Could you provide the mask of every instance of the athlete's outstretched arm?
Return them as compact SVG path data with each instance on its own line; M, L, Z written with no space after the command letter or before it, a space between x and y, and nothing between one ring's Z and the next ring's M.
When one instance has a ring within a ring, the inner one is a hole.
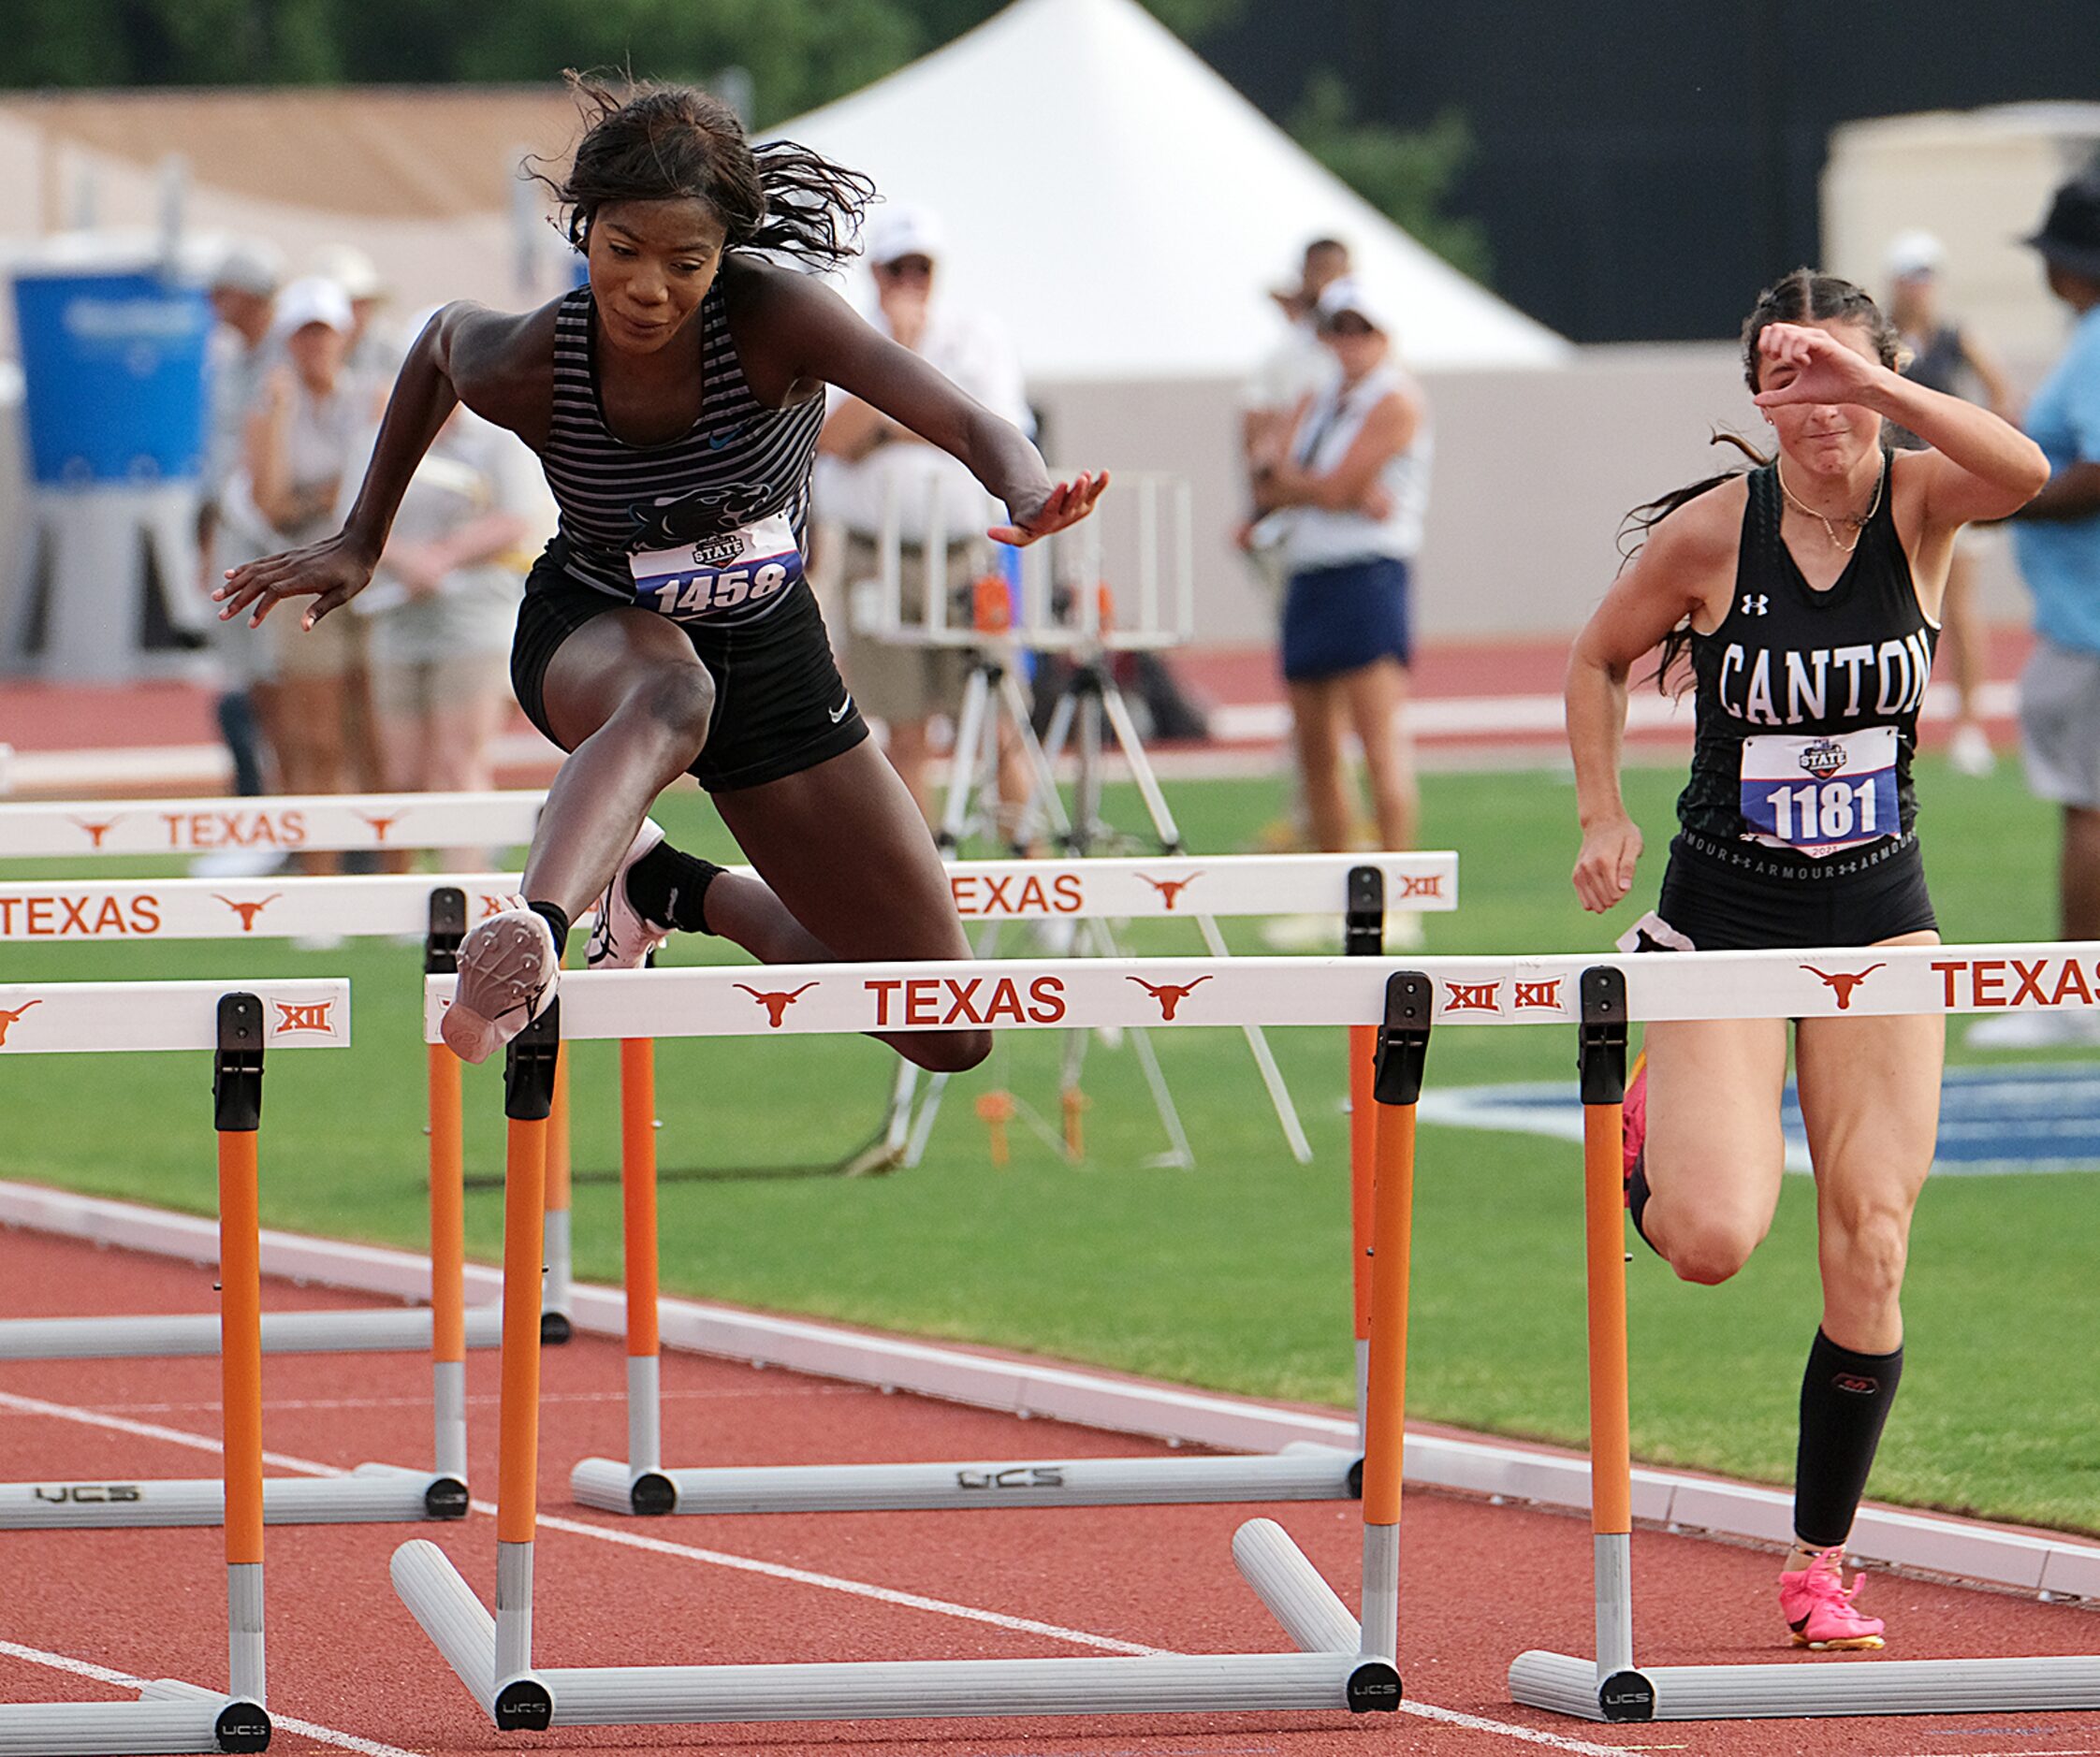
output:
M225 620L250 609L250 627L258 626L277 604L294 596L314 598L301 621L307 628L346 603L369 583L409 482L444 423L461 400L531 441L530 370L519 366L529 356L530 332L542 313L524 317L490 312L464 302L447 306L432 318L409 349L386 410L361 486L342 530L328 539L235 568L213 594Z
M1084 472L1068 482L1054 479L1034 445L1015 428L970 398L921 357L876 331L828 287L811 278L781 270L760 270L740 295L764 299L763 332L790 380L809 393L820 384L835 385L962 461L985 488L1008 506L1011 522L988 532L998 541L1023 545L1086 516L1108 484L1108 472Z

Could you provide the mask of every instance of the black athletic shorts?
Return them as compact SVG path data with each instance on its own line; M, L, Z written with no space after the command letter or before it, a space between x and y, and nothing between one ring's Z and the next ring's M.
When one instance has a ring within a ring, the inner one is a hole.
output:
M1667 926L1700 951L1748 950L1867 945L1938 926L1926 884L1921 849L1916 833L1883 840L1857 852L1818 860L1750 843L1728 844L1684 831L1673 839L1656 913ZM1641 950L1680 949L1671 941L1659 941Z
M723 630L688 621L678 624L713 679L716 694L707 739L690 771L710 793L758 786L815 766L860 744L869 733L837 669L815 599L806 583L797 583L782 606L756 623ZM555 653L569 635L599 614L634 607L576 579L563 568L563 545L557 537L536 561L527 580L512 649L513 690L531 721L551 739L543 696L544 676Z

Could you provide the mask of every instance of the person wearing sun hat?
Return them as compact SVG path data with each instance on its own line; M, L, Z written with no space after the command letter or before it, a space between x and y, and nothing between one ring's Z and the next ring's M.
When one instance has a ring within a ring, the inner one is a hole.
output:
M2057 189L2042 227L2023 241L2040 255L2049 290L2074 313L2074 327L2064 351L2028 405L2025 427L2052 467L2049 482L2020 512L2011 526L2020 570L2034 599L2035 646L2020 679L2020 720L2029 786L2040 797L2063 807L2063 839L2059 871L2061 931L2065 939L2100 938L2100 165Z

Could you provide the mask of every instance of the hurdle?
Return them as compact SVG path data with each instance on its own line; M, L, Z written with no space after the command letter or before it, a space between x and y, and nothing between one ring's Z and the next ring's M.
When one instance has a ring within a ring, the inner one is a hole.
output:
M263 1489L264 1517L270 1523L345 1523L461 1517L466 1513L463 1347L455 1359L435 1362L438 1455L434 1471L368 1462L341 1479L273 1478ZM174 1479L153 1482L0 1484L0 1530L218 1525L226 1515L223 1485L213 1479ZM140 1048L140 1029L173 1030L168 1023L200 992L221 993L223 982L19 984L0 989L0 1019L15 1013L2 1051L32 1045L48 1053L60 1045L53 1032L71 1029L78 1039L89 1031L67 1022L98 1017L104 1026L119 1008L139 1009L144 1025L120 1029L107 1044L69 1041L64 1047ZM339 980L247 984L279 1010L271 1040L303 1046L311 1042L346 1045L349 1039L348 986ZM26 1345L11 1350L14 1358L111 1358L131 1353L93 1343L37 1354ZM146 1354L223 1354L223 1337L211 1346L142 1350ZM459 1329L459 1302L456 1279L448 1319ZM20 1320L25 1326L80 1324L81 1320ZM222 1284L243 1271L221 1259ZM149 1328L162 1319L128 1320ZM257 1314L257 1349L264 1322Z
M1360 1492L1369 1334L1374 1025L1349 1027L1351 1270L1359 1435L1354 1451L1300 1442L1271 1455L1132 1459L976 1460L825 1468L665 1469L662 1461L652 1045L647 1038L621 1042L621 1139L627 1325L627 1459L585 1458L571 1472L572 1495L583 1506L634 1515L1042 1505L1043 1481L1056 1480L1059 1505L1349 1499ZM1195 859L951 862L947 870L960 914L980 921L1183 917L1185 894L1210 917L1272 914L1328 907L1344 918L1347 956L1378 952L1388 892L1421 908L1449 910L1457 906L1457 858L1448 851L1407 854L1239 856Z
M398 1547L390 1568L397 1592L482 1710L503 1731L574 1725L1232 1711L1394 1711L1398 1706L1398 1530L1414 1115L1430 1027L1431 985L1423 976L1392 972L1379 1003L1378 1176L1361 1617L1357 1619L1274 1521L1248 1520L1232 1546L1238 1571L1293 1642L1296 1652L1134 1655L1130 1657L541 1668L532 1663L539 1340L536 1300L547 1128L567 995L514 1042L506 1067L507 1173L496 1610L492 1616L439 1547L420 1539ZM628 1040L668 1034L691 1000L735 992L681 971L602 973L577 981L582 1034ZM959 963L890 966L802 966L813 982L1012 980L1013 966ZM1047 973L1013 1003L1023 1025L1129 1024L1132 1008L1064 1009ZM752 1022L707 1007L695 1035L749 1034ZM449 984L432 982L426 1020L440 1018ZM824 1008L825 1021L797 1028L861 1030ZM1094 987L1107 971L1086 960Z
M1873 948L1889 973L1866 965L1859 948L1838 953L1699 954L1697 959L1646 957L1626 966L1643 979L1654 965L1710 966L1728 958L1754 958L1760 981L1770 965L1773 992L1742 1010L1664 1013L1617 969L1585 974L1580 1072L1583 1108L1596 1640L1594 1660L1533 1649L1511 1662L1508 1684L1514 1702L1576 1718L1614 1722L1659 1721L2100 1709L2100 1655L1874 1662L1850 1664L1807 1662L1636 1667L1632 1640L1631 1494L1621 1139L1628 1019L1669 1017L1795 1017L1849 1010L1864 1014L1947 1013L2091 1006L2100 992L2100 946L2058 943L2023 946ZM1824 985L1820 1007L1809 1007L1811 975Z
M262 1751L270 1742L264 1641L263 1528L268 1516L262 1446L258 1158L263 1072L268 1049L343 1047L349 1042L349 985L339 981L93 983L0 987L0 1017L7 1020L0 1055L80 1052L210 1051L213 1059L213 1116L219 1180L224 1471L214 1484L128 1484L144 1506L164 1488L190 1493L208 1486L217 1505L210 1523L224 1523L227 1574L229 1689L216 1693L168 1678L145 1684L135 1702L0 1704L0 1757L55 1757L61 1753ZM50 1495L51 1484L0 1488L0 1501L11 1502L25 1489ZM109 1519L95 1523L165 1522Z

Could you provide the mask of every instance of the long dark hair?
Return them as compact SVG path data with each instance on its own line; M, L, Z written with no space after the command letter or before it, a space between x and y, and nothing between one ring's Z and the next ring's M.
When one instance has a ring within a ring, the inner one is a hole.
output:
M1801 267L1764 289L1742 328L1741 344L1744 379L1753 396L1760 389L1760 336L1771 324L1838 321L1854 323L1864 328L1881 364L1895 370L1901 357L1901 335L1865 290L1847 281ZM1732 468L1669 492L1628 512L1617 532L1622 569L1638 555L1652 529L1684 505L1737 476L1768 464L1772 459L1738 433L1715 428L1709 443L1735 446L1749 461L1747 468ZM1659 647L1653 678L1661 693L1681 693L1691 680L1679 673L1689 649L1692 632L1688 618L1670 631Z
M862 212L876 193L871 181L791 141L751 143L737 116L725 104L697 88L629 80L623 94L597 77L568 69L563 76L588 123L566 172L552 176L527 159L526 173L547 186L567 211L565 234L577 249L585 249L591 222L603 207L622 201L698 198L717 212L727 231L727 249L779 254L818 269L837 266L855 254Z

